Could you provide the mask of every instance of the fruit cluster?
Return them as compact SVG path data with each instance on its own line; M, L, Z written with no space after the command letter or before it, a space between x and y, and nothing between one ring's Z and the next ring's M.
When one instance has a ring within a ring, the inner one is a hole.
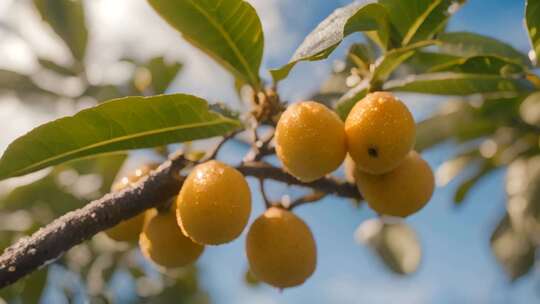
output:
M404 104L389 93L377 92L368 95L357 103L344 124L335 113L319 103L313 102L302 102L291 105L282 115L276 127L275 136L276 153L286 170L297 179L307 183L320 178L338 168L349 153L357 186L370 206L380 214L405 217L417 211L427 203L433 191L434 184L431 169L412 149L415 135L415 125L412 116ZM215 160L211 160L195 166L184 182L175 202L166 210L152 210L122 223L105 232L116 241L138 241L143 255L155 264L167 268L182 267L195 261L202 254L205 245L218 245L230 242L239 236L247 225L251 210L251 193L244 176L234 168ZM249 229L246 240L246 252L251 272L256 278L278 288L286 288L300 285L311 276L316 267L317 253L315 241L311 231L304 221L282 206L271 206L254 221ZM113 188L119 190L135 182L148 172L150 168L144 168L137 171L135 175L125 178Z
M344 124L336 114L322 104L314 102L301 102L290 106L281 116L276 129L276 152L284 167L289 173L304 182L314 181L335 170L342 164L348 151L351 160L346 162L359 189L369 206L379 214L402 217L406 217L420 210L430 200L434 187L434 178L430 166L412 149L415 142L415 121L404 103L388 92L373 92L355 104Z

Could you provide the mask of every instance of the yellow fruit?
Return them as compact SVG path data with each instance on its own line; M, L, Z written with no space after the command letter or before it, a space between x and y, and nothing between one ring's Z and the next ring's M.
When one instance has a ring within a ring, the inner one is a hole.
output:
M434 189L434 175L428 163L415 151L411 151L398 167L387 173L380 175L374 175L358 171L356 173L357 186L371 208L380 214L403 217L413 214L425 206L430 199Z
M149 174L153 169L157 168L158 164L147 164L137 169L133 172L127 176L122 178L118 181L114 183L111 189L113 191L120 191L129 186L136 183L137 182L143 177Z
M121 222L115 226L105 231L106 235L110 238L118 242L126 242L135 243L138 239L138 237L141 231L145 221L145 214L144 212L140 214L127 220Z
M317 256L315 240L308 226L299 217L288 211L280 208L272 207L254 221L248 232L246 243L246 251L251 271L258 279L278 288L284 288L302 285L315 271Z
M301 181L308 182L318 179L338 168L345 158L346 152L346 143L343 123L335 113L320 103L308 101L294 104L288 107L286 111L282 114L278 122L275 133L276 149L277 155L287 171Z
M368 95L357 103L350 112L345 123L345 129L348 151L355 162L359 170L373 174L380 174L388 172L397 167L413 147L415 140L415 122L405 104L388 92L375 92Z
M115 226L105 231L105 234L112 239L119 242L128 242L133 243L137 242L145 221L145 214L144 212L127 220L121 222ZM143 166L114 184L113 185L111 190L115 192L119 191L137 182L141 178L150 173L150 171L156 167L156 165L151 164Z
M204 250L204 246L195 243L183 234L177 224L175 213L173 211L165 212L159 212L152 210L145 225L143 230L140 235L139 244L142 254L148 259L158 265L168 268L172 268L183 267L196 261Z
M251 195L247 182L241 173L235 169L218 161L209 161L195 167L184 182L177 200L177 215L178 223L186 235L199 244L216 245L230 242L240 235L247 223L251 210Z

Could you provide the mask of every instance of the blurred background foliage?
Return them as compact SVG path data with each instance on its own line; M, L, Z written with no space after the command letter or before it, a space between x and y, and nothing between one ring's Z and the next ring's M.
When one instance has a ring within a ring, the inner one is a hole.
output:
M492 233L491 246L494 255L511 280L526 276L537 262L536 254L540 241L540 80L534 52L526 55L499 40L471 33L444 33L450 7L455 10L465 1L442 1L429 13L413 35L401 30L412 26L403 22L398 9L394 8L390 17L396 28L391 28L388 41L373 32L367 32L361 42L352 45L343 59L335 62L333 72L312 98L334 107L343 118L357 100L373 89L381 89L451 96L432 117L420 122L417 129L417 150L426 150L445 142L455 143L456 154L436 170L438 186L443 186L456 179L461 182L454 195L455 206L462 204L469 193L479 182L500 168L507 167L507 212ZM199 286L196 266L175 271L159 272L145 262L133 244L117 244L101 234L74 248L51 266L34 273L26 279L0 291L0 296L8 303L34 303L44 299L80 300L81 294L91 303L128 302L151 303L209 303L209 296ZM34 0L31 4L43 23L69 51L70 59L60 62L34 54L39 67L29 75L10 70L0 70L0 94L14 95L36 107L70 104L73 108L87 107L112 98L133 95L152 95L164 93L182 68L181 62L170 62L161 55L144 62L126 56L120 61L130 67L130 75L123 83L93 82L87 78L85 57L91 33L86 25L84 7L82 1L62 0ZM112 154L72 162L35 174L19 186L5 190L0 199L0 243L4 249L15 240L29 234L59 216L107 193L128 158L128 154ZM361 224L355 235L356 240L372 249L389 271L402 275L413 273L421 262L422 250L416 233L405 222L385 218L368 220ZM247 271L244 279L249 286L258 286L257 280ZM17 30L7 24L0 24L2 30L18 36ZM166 149L156 148L155 158L162 157ZM397 1L385 0L379 2L391 7Z
M460 184L454 194L454 202L457 207L464 202L470 191L482 180L498 169L508 167L506 182L507 202L507 214L501 218L491 237L491 247L494 255L512 281L528 274L535 264L540 232L540 117L540 85L535 50L526 55L505 43L490 37L468 32L444 32L446 21L466 1L438 1L449 11L439 16L436 8L428 14L415 34L423 37L415 42L397 39L389 44L383 44L371 33L365 34L365 41L353 44L347 51L345 58L334 62L332 74L312 97L336 109L341 116L345 117L354 104L371 90L381 89L424 94L441 95L448 99L429 118L418 123L416 148L419 152L449 141L455 145L455 155L442 164L436 171L437 186L444 186L454 180L459 180ZM371 247L390 271L400 274L413 273L419 264L421 249L414 231L403 222L384 218L363 222L356 232L356 240ZM441 24L430 33L422 32L422 26ZM397 5L398 1L387 0L378 2L391 7ZM398 23L401 16L391 14L390 19L395 18ZM414 8L403 6L410 14ZM392 33L395 38L404 34ZM528 13L527 22L533 15ZM402 25L406 30L411 25Z
M174 271L160 272L151 267L142 257L134 244L118 243L101 234L91 240L72 249L51 266L42 269L13 285L0 291L0 298L9 303L29 303L66 301L70 303L76 300L93 303L131 302L144 303L208 303L208 296L199 287L196 266ZM42 26L51 29L51 33L69 50L70 58L64 62L57 62L48 58L41 58L37 49L34 55L39 67L31 74L22 74L16 71L0 69L0 95L16 94L22 102L31 102L36 106L53 107L57 104L69 104L75 108L90 106L105 100L126 96L163 94L182 68L181 62L169 62L162 55L143 62L127 56L120 61L128 65L131 75L122 83L91 83L87 77L85 56L90 33L87 27L83 2L67 0L36 0L28 3L42 19ZM31 181L2 193L0 197L0 244L4 249L19 238L27 236L54 219L108 193L128 157L126 153L116 153L67 163L30 177ZM116 281L115 286L124 286L117 282L126 281L128 291L112 289L112 282ZM16 36L18 32L8 24L3 24L3 29ZM156 158L161 154L162 149L156 148ZM81 291L87 299L80 299ZM142 164L130 164L131 168Z

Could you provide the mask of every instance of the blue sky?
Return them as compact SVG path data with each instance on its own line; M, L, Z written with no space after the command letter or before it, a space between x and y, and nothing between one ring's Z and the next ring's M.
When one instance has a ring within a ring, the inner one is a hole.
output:
M399 277L387 271L370 251L353 240L353 233L360 223L375 216L366 206L356 208L348 201L330 197L319 203L298 208L298 213L313 230L318 245L318 267L313 277L300 287L280 292L268 286L249 288L242 282L247 263L243 249L245 235L228 245L208 248L199 262L203 287L209 291L213 303L375 303L442 303L530 303L539 301L540 270L511 285L489 250L489 236L498 219L504 212L505 196L503 190L504 170L500 170L480 183L459 209L452 205L452 195L457 183L438 189L429 205L419 213L406 220L418 233L423 249L423 260L418 272L408 277ZM87 0L90 23L94 30L89 55L91 80L99 81L105 79L113 82L122 77L122 68L110 64L125 52L144 59L164 51L169 58L182 60L187 66L170 91L193 93L209 99L230 101L236 99L231 77L199 51L190 46L152 12L143 0ZM299 1L275 0L251 0L261 17L266 35L264 69L275 67L286 62L307 33L336 8L350 1L307 0ZM522 20L524 3L520 0L471 0L452 19L449 29L455 31L473 31L499 38L526 52L529 46ZM73 109L64 109L43 113L26 108L15 100L6 100L0 112L0 129L7 132L0 140L0 152L13 139L39 123L61 115L69 114ZM353 40L348 39L329 60L320 62L299 64L280 88L284 99L295 101L306 97L318 87L329 71L332 60L339 57ZM63 50L44 37L29 17L32 13L21 7L7 11L8 5L0 4L0 17L17 19L24 33L41 52L61 60ZM24 56L26 50L15 40L0 50L1 64L32 72L33 62ZM401 95L413 110L416 119L423 119L440 100L429 96ZM452 154L453 145L449 143L423 153L431 166L435 169ZM224 159L235 161L245 152L242 147L232 144L225 146ZM251 221L264 210L255 182L250 180L254 195L254 208ZM276 198L299 190L271 183L271 195Z

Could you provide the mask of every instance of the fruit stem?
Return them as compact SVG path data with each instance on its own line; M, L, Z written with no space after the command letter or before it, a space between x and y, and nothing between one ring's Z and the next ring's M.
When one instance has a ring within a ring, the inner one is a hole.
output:
M293 201L286 209L291 210L301 205L316 202L320 200L325 197L328 194L323 192L317 191L313 191L315 192L300 197Z
M259 183L260 187L261 194L263 198L263 199L266 209L270 208L273 205L271 201L268 197L266 192L265 189L264 179L262 178L258 178Z
M241 132L240 129L239 131L235 131L228 134L224 136L216 146L212 152L204 161L215 159L218 155L219 152L226 142L230 139L234 137L239 133Z

